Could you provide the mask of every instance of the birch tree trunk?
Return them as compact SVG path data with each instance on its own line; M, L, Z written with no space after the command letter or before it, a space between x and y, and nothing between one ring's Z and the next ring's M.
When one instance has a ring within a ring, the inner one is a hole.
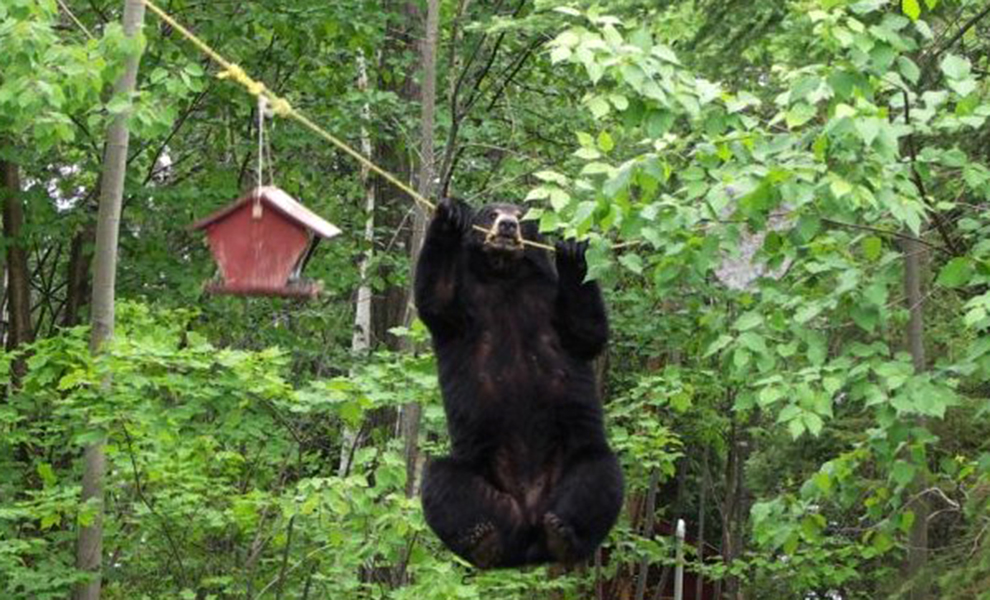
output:
M370 171L367 166L361 165L361 179L365 194L365 225L363 239L365 248L359 263L360 283L357 292L351 352L356 356L368 354L371 344L371 322L372 290L367 275L374 251L374 235L376 195L374 182L370 179ZM352 454L360 442L357 437L360 432L344 429L338 473L342 478L349 472ZM361 152L368 157L372 157L373 150L370 132L368 128L371 118L370 103L365 102L362 107L361 114L363 122L361 129ZM367 92L369 88L367 61L362 50L357 56L358 74L357 88L362 92Z
M129 137L127 122L130 110L117 114L109 127L104 159L94 255L94 276L91 306L92 320L90 351L98 355L113 336L116 264L119 228ZM80 570L89 572L92 576L89 581L78 586L75 594L76 600L99 600L101 591L103 524L103 480L106 462L103 440L88 445L84 452L82 487L82 502L95 502L97 510L91 524L80 528L77 544L76 566ZM125 0L122 21L124 33L129 37L137 36L143 22L145 6L141 0ZM136 54L127 58L124 71L114 86L114 94L128 96L135 90L140 55ZM109 379L102 383L103 392L109 391L111 383Z
M433 137L436 90L436 57L439 17L439 0L428 0L424 39L421 45L422 82L421 95L421 115L420 166L416 190L424 197L432 196L434 173L434 152ZM417 488L417 476L420 459L419 454L418 439L422 408L418 402L409 402L403 406L400 425L405 444L405 456L407 471L407 481L406 492L409 497L415 495ZM411 286L415 278L415 267L425 234L427 215L421 206L417 205L414 217L410 259L412 265L405 321L409 325L415 316L415 309L412 304Z

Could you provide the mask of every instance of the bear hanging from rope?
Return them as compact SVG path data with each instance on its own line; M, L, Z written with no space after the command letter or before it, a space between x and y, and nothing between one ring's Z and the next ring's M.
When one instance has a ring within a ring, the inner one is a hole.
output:
M615 522L622 504L622 474L616 458L607 443L591 360L600 354L607 343L608 323L600 288L593 282L586 283L585 243L570 241L557 243L555 266L546 251L522 244L540 239L534 222L521 220L524 209L510 204L489 204L475 213L461 201L446 199L441 202L429 227L416 271L415 298L420 317L432 333L452 450L450 456L434 459L427 468L421 493L426 522L452 551L480 568L510 567L549 562L572 564L591 556Z

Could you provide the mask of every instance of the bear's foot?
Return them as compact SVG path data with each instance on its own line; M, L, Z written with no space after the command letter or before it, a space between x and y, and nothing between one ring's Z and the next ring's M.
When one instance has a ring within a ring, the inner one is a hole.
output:
M551 512L547 512L543 519L543 525L546 536L548 550L555 560L569 566L577 561L576 551L578 546L578 540L573 528L565 523L559 516Z
M461 546L466 549L466 558L478 568L485 569L496 566L501 557L501 541L498 531L491 522L486 521L474 526L461 540Z

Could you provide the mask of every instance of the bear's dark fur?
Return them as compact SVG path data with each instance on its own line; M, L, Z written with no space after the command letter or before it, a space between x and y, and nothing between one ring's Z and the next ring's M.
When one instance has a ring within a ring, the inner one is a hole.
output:
M540 240L534 222L519 221L524 209L510 204L491 204L475 213L461 201L444 199L430 224L416 271L415 298L420 317L431 331L452 447L451 456L434 459L427 468L421 495L427 523L451 550L480 568L508 567L549 562L574 563L590 556L616 521L622 502L622 474L615 456L607 444L591 361L604 349L609 332L601 291L595 282L584 283L586 245L572 241L557 243L555 267L546 251L521 244L521 239ZM491 231L488 235L473 228L477 225Z

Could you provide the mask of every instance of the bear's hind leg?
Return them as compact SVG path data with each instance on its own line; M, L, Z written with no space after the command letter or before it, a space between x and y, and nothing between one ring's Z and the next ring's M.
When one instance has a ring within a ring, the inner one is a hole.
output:
M518 563L517 539L522 524L521 511L515 499L494 487L469 464L450 458L432 460L425 475L422 492L422 503L427 523L453 552L480 568L508 566Z
M608 448L583 453L572 458L565 470L551 501L549 510L544 514L543 525L548 550L556 561L569 564L588 558L604 539L615 522L621 509L623 491L622 474L616 458Z

